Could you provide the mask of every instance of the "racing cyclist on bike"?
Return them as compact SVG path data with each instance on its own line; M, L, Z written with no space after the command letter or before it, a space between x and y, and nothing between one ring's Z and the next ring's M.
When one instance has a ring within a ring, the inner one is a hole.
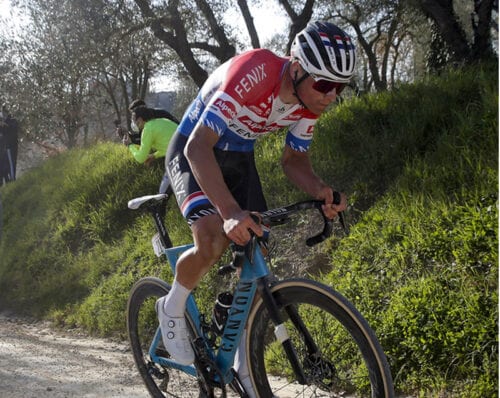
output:
M334 190L313 172L308 152L316 121L350 80L354 72L355 62L354 46L349 36L335 25L325 22L310 22L306 28L297 34L292 45L290 57L280 57L266 49L254 49L233 57L213 72L185 113L177 131L170 142L165 161L166 167L178 204L192 231L194 247L182 254L177 263L175 278L170 293L158 300L156 306L164 343L171 356L181 364L191 364L194 360L194 353L190 344L184 314L187 297L200 280L219 259L231 241L244 246L250 238L250 230L259 236L263 234L261 227L250 217L251 212L266 211L266 203L254 161L254 144L256 139L286 127L288 131L281 162L285 174L292 183L312 197L324 201L323 211L327 217L334 218L337 213L346 209L346 196L341 194L341 204L333 204ZM250 397L255 395L249 379L244 350L238 349L235 367Z

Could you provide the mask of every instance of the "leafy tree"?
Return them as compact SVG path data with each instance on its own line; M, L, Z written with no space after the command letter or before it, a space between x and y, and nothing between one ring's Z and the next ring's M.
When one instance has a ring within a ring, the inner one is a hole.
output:
M201 86L209 75L202 65L212 62L204 56L208 54L214 57L220 64L233 56L236 51L235 47L227 36L221 23L223 7L216 7L212 8L206 0L198 0L190 1L174 0L162 5L153 5L150 0L135 0L145 20L146 24L150 26L155 36L175 51L187 71L197 85Z
M361 89L368 92L372 87L378 91L383 91L396 83L398 69L411 68L413 63L404 66L405 59L404 55L410 55L410 60L414 57L415 38L413 27L419 16L411 11L404 0L380 0L367 2L359 0L346 0L333 3L329 7L323 4L325 18L334 20L345 29L353 31L358 43L359 71ZM410 73L406 72L398 75L409 79Z
M0 86L12 102L22 109L21 119L28 139L47 146L45 137L50 136L65 147L71 147L88 141L87 132L101 131L101 139L109 139L105 131L112 133L113 129L107 126L114 118L120 122L123 116L127 117L129 98L143 98L147 92L151 76L158 70L168 51L153 36L137 18L132 9L121 1L109 0L89 0L84 3L71 1L39 0L25 0L19 2L30 22L23 27L23 31L15 35L6 33L1 36L6 43L7 51L2 53L0 65L8 72L0 77Z
M83 125L83 101L87 89L88 71L85 65L85 47L78 35L79 26L56 23L67 20L67 13L75 12L70 3L64 6L48 1L46 2L26 2L25 6L31 21L20 34L20 38L12 44L12 53L18 60L15 71L18 75L18 82L25 95L17 100L22 106L25 120L31 128L25 129L28 137L36 140L40 139L44 131L51 132L62 143L68 147L76 145L79 130Z

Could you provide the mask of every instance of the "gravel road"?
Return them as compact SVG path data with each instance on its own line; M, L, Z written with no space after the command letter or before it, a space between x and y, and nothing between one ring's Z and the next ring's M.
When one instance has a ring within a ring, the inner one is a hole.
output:
M74 330L62 331L51 328L49 323L26 320L0 313L0 398L146 398L150 397L137 371L127 342L119 342L87 336ZM279 394L279 398L290 398L304 395L299 392L298 386L285 385ZM191 380L184 386L186 395L197 393L197 390L189 390L193 384ZM279 378L273 378L272 383L283 384ZM228 398L235 398L236 394L228 391ZM326 396L321 394L314 397Z
M127 343L95 338L90 339L74 331L62 332L51 329L49 323L32 322L0 314L0 398L31 398L110 397L145 398L149 397L135 368Z

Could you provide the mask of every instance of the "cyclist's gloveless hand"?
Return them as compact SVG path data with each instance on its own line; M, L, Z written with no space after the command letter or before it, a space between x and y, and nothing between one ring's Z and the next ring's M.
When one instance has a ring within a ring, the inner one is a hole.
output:
M345 193L340 193L341 199L340 204L334 204L333 201L334 196L332 188L328 186L324 186L319 192L316 199L324 200L325 204L322 207L323 212L327 218L332 219L336 217L339 212L346 210L347 206L347 199Z
M154 154L152 154L148 155L148 156L144 162L145 165L149 167L154 162L155 158Z
M249 230L253 231L257 236L262 236L263 232L261 226L254 221L250 215L250 212L246 211L241 211L236 213L231 217L224 220L223 228L225 233L229 239L240 246L244 246L250 240L251 236Z

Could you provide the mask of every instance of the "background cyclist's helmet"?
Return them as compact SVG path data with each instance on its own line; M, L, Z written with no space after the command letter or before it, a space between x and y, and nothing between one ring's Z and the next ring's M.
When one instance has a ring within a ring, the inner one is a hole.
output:
M303 69L311 75L315 80L320 79L348 83L353 75L356 59L355 52L355 48L348 34L332 23L315 21L308 23L307 27L297 34L291 47L291 56L299 61Z

